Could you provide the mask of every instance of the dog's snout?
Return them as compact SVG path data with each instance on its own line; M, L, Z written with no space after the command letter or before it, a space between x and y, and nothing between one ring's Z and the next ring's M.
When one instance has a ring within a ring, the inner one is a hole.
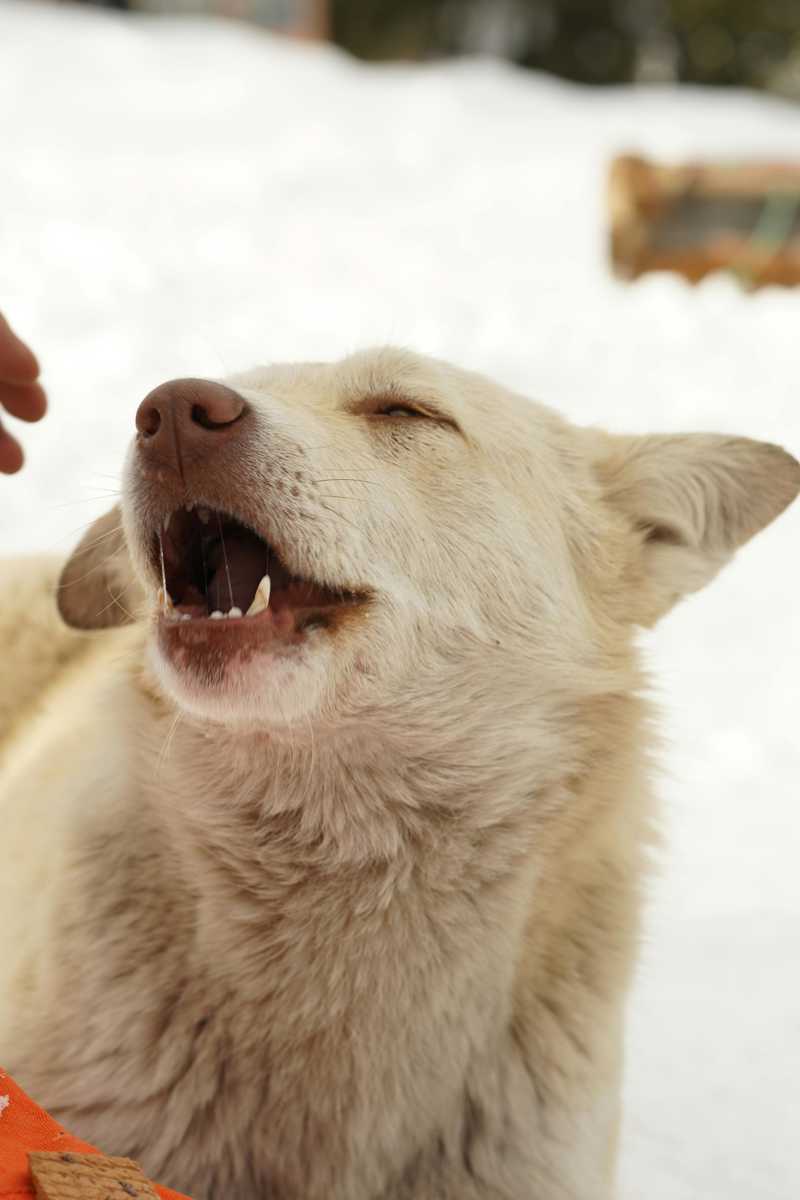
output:
M231 389L221 384L202 379L180 379L163 384L152 391L141 403L136 413L136 427L143 439L157 439L171 432L171 427L182 436L201 439L208 433L225 432L241 418L247 406L243 398Z
M169 381L155 388L140 404L136 414L139 447L145 457L173 467L182 474L184 461L203 459L210 456L233 437L238 436L241 422L248 410L248 405L238 393L222 384L207 380L190 378Z

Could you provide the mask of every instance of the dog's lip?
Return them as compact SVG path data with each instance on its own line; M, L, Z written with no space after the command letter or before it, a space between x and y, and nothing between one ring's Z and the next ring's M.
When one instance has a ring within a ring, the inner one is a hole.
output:
M186 644L209 641L241 644L257 642L265 645L272 641L296 645L313 627L327 628L331 614L341 608L352 607L365 602L356 600L339 604L310 606L304 609L281 608L275 611L270 608L251 616L217 619L207 616L195 617L189 620L159 612L157 618L159 633L164 637Z

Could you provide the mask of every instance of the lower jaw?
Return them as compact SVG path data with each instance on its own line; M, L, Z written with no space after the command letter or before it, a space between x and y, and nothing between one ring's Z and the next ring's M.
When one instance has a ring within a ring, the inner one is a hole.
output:
M258 720L262 706L275 687L282 691L289 681L304 676L329 638L324 632L299 632L293 628L284 633L271 621L259 619L219 620L174 621L163 617L158 620L152 663L166 690L187 711L202 718L209 717L225 723L245 715Z
M202 616L184 620L180 613L157 615L156 635L159 654L165 664L194 688L217 690L233 687L250 664L260 663L259 670L303 661L305 649L315 649L334 640L342 627L359 618L368 605L364 600L305 608L271 607L254 616L217 618Z
M163 651L171 658L174 652L200 650L205 647L213 651L216 657L284 653L302 645L313 631L327 628L331 619L329 613L316 610L293 610L286 608L276 610L268 609L254 616L213 618L206 616L187 616L178 611L169 615L160 614L157 619L158 640Z

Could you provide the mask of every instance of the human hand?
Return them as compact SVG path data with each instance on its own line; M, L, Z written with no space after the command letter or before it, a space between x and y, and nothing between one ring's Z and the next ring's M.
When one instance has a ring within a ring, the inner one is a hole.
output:
M44 390L38 382L39 366L35 357L28 347L15 335L0 313L0 407L15 417L30 422L38 421L45 413L47 404ZM20 444L4 427L0 420L0 472L9 474L18 471L22 465L24 456Z

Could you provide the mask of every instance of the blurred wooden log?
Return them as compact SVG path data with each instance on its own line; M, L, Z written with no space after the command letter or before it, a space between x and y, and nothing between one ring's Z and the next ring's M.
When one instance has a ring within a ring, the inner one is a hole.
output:
M690 163L680 166L661 165L628 154L613 160L609 175L610 250L613 268L618 277L630 280L650 271L665 270L677 272L695 283L713 271L732 271L745 286L756 287L774 284L789 286L800 284L800 164L751 162L739 164Z

